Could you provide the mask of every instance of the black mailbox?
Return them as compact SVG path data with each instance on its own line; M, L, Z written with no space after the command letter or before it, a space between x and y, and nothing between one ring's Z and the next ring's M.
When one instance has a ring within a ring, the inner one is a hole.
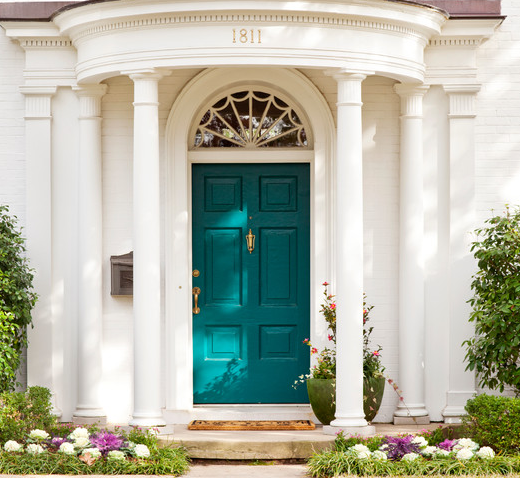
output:
M111 256L110 260L111 264L111 295L116 296L133 296L133 252L131 252L126 254L117 256Z

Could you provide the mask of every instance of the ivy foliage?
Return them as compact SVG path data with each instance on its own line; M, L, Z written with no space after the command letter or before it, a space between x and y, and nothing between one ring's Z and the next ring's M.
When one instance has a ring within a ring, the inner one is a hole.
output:
M475 324L475 336L463 343L466 347L467 369L476 371L480 385L492 389L498 389L501 393L506 386L511 387L518 396L520 392L520 368L519 364L520 352L520 207L506 207L504 214L487 219L485 227L475 230L478 240L473 242L471 250L478 262L478 271L473 277L472 288L474 295L469 301L473 309L469 320Z
M31 311L36 302L37 297L32 287L33 275L25 255L25 242L17 226L16 218L10 216L7 206L0 205L0 392L13 390L16 384L16 373L19 367L22 352L27 343L27 326L31 324Z

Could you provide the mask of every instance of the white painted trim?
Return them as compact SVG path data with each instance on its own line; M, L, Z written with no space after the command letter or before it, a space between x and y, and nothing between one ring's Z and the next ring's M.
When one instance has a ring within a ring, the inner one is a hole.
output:
M299 153L297 161L311 162L311 338L318 346L326 341L326 332L319 315L319 308L322 292L321 283L325 280L332 281L333 193L333 180L335 141L335 127L329 107L317 89L305 76L294 70L270 68L260 70L243 68L230 70L225 68L204 70L186 86L175 102L170 113L165 131L166 151L165 287L165 389L166 417L193 416L192 346L191 279L192 262L191 251L191 177L190 160L207 161L211 159L205 152L188 153L188 140L192 122L196 120L202 104L225 89L242 84L268 88L290 99L291 103L296 103L308 119L314 140L314 151L290 152L283 150L273 153L279 158L278 162L286 162L289 154ZM248 151L245 157L260 160L263 152Z
M250 151L234 148L220 148L218 149L191 151L188 154L189 161L193 163L232 163L237 162L260 163L308 163L313 161L314 157L314 151L310 150L282 150L275 148L264 149L261 151Z

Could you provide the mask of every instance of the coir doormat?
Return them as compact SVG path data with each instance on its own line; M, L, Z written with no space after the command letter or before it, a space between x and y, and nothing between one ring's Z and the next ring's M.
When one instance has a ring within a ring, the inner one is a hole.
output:
M229 430L246 431L250 430L254 431L263 430L310 430L315 429L315 424L309 420L288 420L284 421L266 420L253 420L247 421L237 420L229 421L207 420L195 420L188 424L188 430Z

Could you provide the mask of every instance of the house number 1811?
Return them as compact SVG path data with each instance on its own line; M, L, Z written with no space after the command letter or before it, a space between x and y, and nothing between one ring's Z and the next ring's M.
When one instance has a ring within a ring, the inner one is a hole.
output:
M232 29L233 43L261 43L261 29L254 30L256 29L249 29L243 28L239 30L235 29Z

